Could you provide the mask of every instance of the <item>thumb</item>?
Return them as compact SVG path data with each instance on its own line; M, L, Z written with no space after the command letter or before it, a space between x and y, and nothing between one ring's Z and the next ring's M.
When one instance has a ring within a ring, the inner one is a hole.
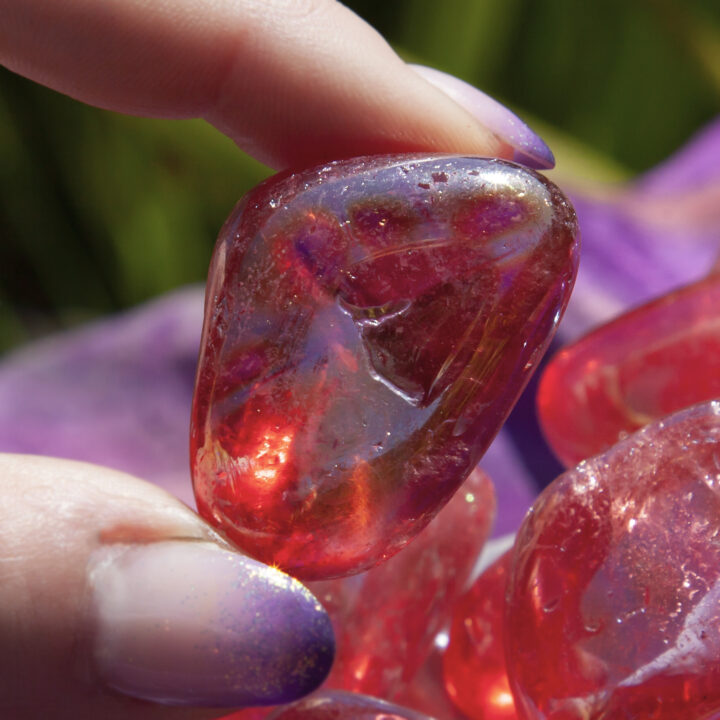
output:
M0 455L0 474L4 496L0 511L0 716L8 718L142 718L205 718L219 715L197 706L238 707L286 702L310 692L325 678L332 660L333 640L328 616L312 595L296 580L235 552L196 515L163 490L121 473L81 463L28 456Z

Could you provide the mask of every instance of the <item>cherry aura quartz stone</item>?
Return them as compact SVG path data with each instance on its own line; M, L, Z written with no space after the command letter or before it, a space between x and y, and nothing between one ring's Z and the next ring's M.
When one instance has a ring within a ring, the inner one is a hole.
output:
M495 503L492 482L481 470L475 469L463 484L462 488L437 515L414 542L386 562L373 568L363 575L309 584L310 589L328 610L335 630L337 650L333 667L325 686L366 694L395 702L411 683L430 653L436 636L443 628L451 608L467 584L494 520ZM354 584L362 580L353 598L338 612L332 599L341 594L346 584ZM330 603L326 601L328 590L331 594Z
M273 714L269 716L268 720L434 720L422 714L366 695L337 691L328 691L313 694L304 699L290 705L277 709Z
M577 225L573 210L557 188L537 173L504 161L469 157L412 155L356 158L272 178L251 191L238 205L221 232L210 269L205 318L192 415L191 460L198 511L250 555L305 579L321 579L359 572L394 554L426 525L471 472L503 422L547 346L567 302L577 267Z
M442 658L443 650L437 643L410 685L403 689L399 696L393 700L396 704L414 709L436 720L468 720L467 716L458 709L451 701L447 694L442 677Z
M720 716L720 439L720 403L714 401L689 408L641 430L600 455L559 476L539 497L518 532L508 586L506 616L506 661L519 717L525 720L605 720L627 718L642 720L709 720Z
M569 467L610 447L622 436L671 413L699 402L720 397L720 275L714 275L679 289L640 307L591 332L556 355L545 369L538 389L538 413L544 434L557 457Z
M448 648L443 655L443 675L446 691L455 705L471 720L516 720L517 716L506 670L503 630L504 624L506 585L513 553L509 550L485 570L459 600L453 609Z

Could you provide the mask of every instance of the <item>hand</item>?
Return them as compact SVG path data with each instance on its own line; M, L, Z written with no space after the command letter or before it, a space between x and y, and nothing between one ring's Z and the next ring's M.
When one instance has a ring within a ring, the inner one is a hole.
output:
M306 694L323 681L332 661L333 639L328 616L310 593L298 581L236 553L200 518L167 492L125 474L82 463L26 456L0 455L3 501L0 507L0 678L0 706L2 718L142 719L218 717L219 711L186 709L181 706L215 705L231 707L286 702Z
M6 456L0 460L4 497L0 525L0 626L5 629L0 654L0 707L7 718L200 718L216 716L218 711L190 709L200 705L238 706L289 700L310 690L323 679L333 651L327 616L298 584L233 552L203 521L164 492L136 479L98 467L47 459ZM360 154L407 151L461 152L514 158L539 167L550 167L553 158L543 142L499 104L463 83L431 69L407 67L372 29L341 5L327 0L178 0L170 4L127 0L47 2L40 0L6 0L0 6L0 61L11 69L89 103L122 112L160 117L204 117L229 135L247 152L277 168ZM309 660L313 669L300 679L294 671Z
M58 4L39 0L5 0L0 5L0 64L85 102L124 113L165 118L204 117L256 158L277 169L364 154L411 151L457 152L502 157L541 167L552 167L553 159L548 147L514 115L486 95L456 79L431 69L413 69L402 61L373 29L342 5L331 0L180 0L153 3L142 0L66 0Z

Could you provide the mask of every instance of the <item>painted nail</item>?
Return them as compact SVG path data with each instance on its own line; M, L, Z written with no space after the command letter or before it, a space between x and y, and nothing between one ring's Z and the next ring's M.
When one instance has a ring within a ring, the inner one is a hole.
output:
M317 687L328 674L334 654L334 640L328 615L311 593L300 583L277 570L208 542L166 541L138 546L107 546L94 555L89 573L96 620L94 639L95 659L98 673L107 685L126 695L165 704L222 707L236 707L285 703L303 696Z
M411 64L410 67L422 77L447 95L459 105L469 112L481 123L514 149L513 161L537 169L549 169L554 167L555 159L552 152L545 142L512 112L491 97L460 79L433 68Z

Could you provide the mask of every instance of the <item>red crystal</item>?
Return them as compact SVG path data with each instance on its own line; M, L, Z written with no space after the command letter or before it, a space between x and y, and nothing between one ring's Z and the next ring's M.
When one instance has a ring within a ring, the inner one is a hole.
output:
M713 402L688 409L647 427L597 457L560 476L541 495L518 532L508 590L506 661L519 716L527 720L607 720L614 718L669 720L718 717L720 707L720 402Z
M278 710L270 716L267 720L433 720L412 710L388 703L382 700L364 695L337 691L328 691L314 694L296 703Z
M448 695L461 711L472 720L515 720L517 716L506 670L503 631L506 583L513 554L509 551L483 572L458 602L453 611L449 645L443 656L443 675Z
M461 157L398 156L353 159L270 179L245 197L223 228L212 263L193 411L191 454L195 493L200 512L252 556L309 580L359 572L394 554L430 521L474 467L503 422L548 343L566 303L576 272L576 224L574 212L557 188L536 173L503 161Z
M460 712L449 699L442 680L442 657L440 648L436 646L426 660L410 684L402 689L393 701L404 707L408 707L439 720L467 720L467 716Z
M274 710L270 707L252 707L237 711L218 720L265 720L269 714Z
M556 455L569 467L608 448L622 436L679 409L720 396L720 276L714 275L649 303L592 332L574 344L562 350L549 364L539 385L538 408L543 430Z
M430 652L435 637L445 623L451 608L465 587L490 530L495 506L492 482L477 468L467 479L460 490L412 543L388 561L372 569L362 576L310 584L310 588L329 610L336 632L336 659L327 685L395 701L413 679ZM361 583L349 602L347 585Z

